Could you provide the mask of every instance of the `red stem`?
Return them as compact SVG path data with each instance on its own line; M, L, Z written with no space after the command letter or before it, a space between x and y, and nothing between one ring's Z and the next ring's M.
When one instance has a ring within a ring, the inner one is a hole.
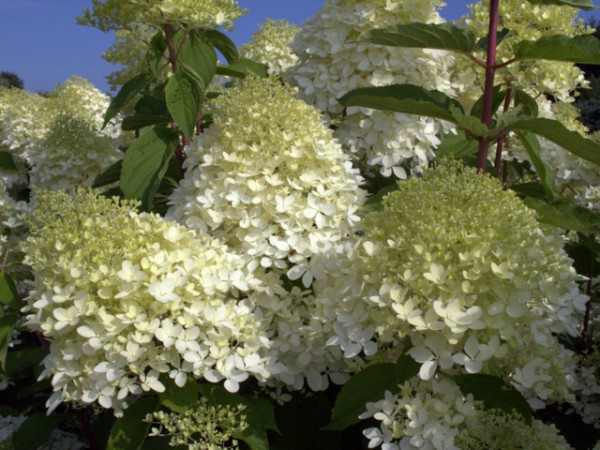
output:
M481 121L489 128L491 127L494 80L495 73L496 57L497 35L499 16L499 4L500 0L490 0L490 11L488 35L488 42L485 77L484 94L484 101L482 117ZM489 144L489 138L482 138L479 142L479 148L477 162L478 171L485 172L487 168L487 160Z
M497 174L500 171L501 159L503 149L506 138L506 134L502 132L497 142L497 146L496 151L494 166ZM513 95L513 89L509 88L506 93L503 108L504 112L508 111Z
M174 74L177 70L177 58L172 34L172 30L170 25L164 25L163 29L164 29L167 45L169 51L168 55L168 59L171 65Z

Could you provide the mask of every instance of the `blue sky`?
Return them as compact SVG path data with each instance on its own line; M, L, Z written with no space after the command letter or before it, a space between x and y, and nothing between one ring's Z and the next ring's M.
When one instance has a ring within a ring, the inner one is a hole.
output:
M43 90L48 91L71 76L76 75L86 78L103 91L109 91L103 76L115 70L115 66L107 63L100 56L111 45L113 37L96 29L77 25L76 19L84 8L91 6L91 0L0 0L0 71L14 72L24 80L26 89L33 91ZM250 12L235 23L236 29L229 35L238 45L249 41L252 34L257 30L257 26L267 18L284 19L299 25L318 11L324 0L239 0L239 4ZM448 20L455 20L467 12L467 4L473 3L473 0L447 0L448 4L441 13Z

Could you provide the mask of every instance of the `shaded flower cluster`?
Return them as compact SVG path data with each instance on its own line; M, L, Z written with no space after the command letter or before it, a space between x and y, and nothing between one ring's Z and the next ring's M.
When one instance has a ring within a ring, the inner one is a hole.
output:
M554 232L540 230L533 211L528 210L513 193L501 190L500 183L471 169L450 166L426 172L423 178L399 183L399 189L385 197L383 211L370 214L362 224L367 234L349 260L354 274L339 291L349 292L336 313L340 335L330 342L354 353L363 348L367 354L374 353L373 342L384 344L409 339L413 348L408 353L421 364L420 377L426 380L432 378L438 370L458 370L470 373L483 373L492 366L506 377L521 391L534 407L542 407L546 401L569 398L567 368L571 353L559 343L555 333L575 335L587 297L579 293L578 277L562 247L562 237Z
M398 395L386 390L384 399L366 405L367 411L360 416L361 419L372 418L381 422L379 426L366 429L362 432L369 440L369 449L381 446L383 450L415 449L457 449L456 440L464 431L466 421L470 418L476 416L479 402L474 401L472 395L464 396L456 384L446 379L432 379L426 382L416 377L400 386Z
M245 406L240 404L235 406L229 405L221 405L217 406L209 405L205 397L198 401L196 408L190 408L182 412L175 412L167 413L163 411L156 412L147 419L158 422L157 426L153 427L149 436L171 435L170 446L187 446L188 450L235 450L239 449L237 440L233 438L247 428L246 415L244 414Z
M377 111L365 108L349 108L343 115L343 106L336 100L352 89L368 86L381 86L407 83L438 90L450 95L457 89L449 81L454 58L446 52L381 46L358 43L356 39L360 34L373 28L396 24L413 22L438 23L444 21L436 10L444 4L441 0L403 1L371 0L328 0L317 15L305 23L292 47L300 60L288 80L301 88L300 97L323 112L330 121L336 125L335 135L360 163L380 167L382 175L406 178L405 166L409 165L418 170L434 158L434 149L440 142L438 135L450 126L434 119L384 111Z
M261 328L261 319L247 302L238 299L240 290L247 290L249 278L240 267L238 258L228 253L223 244L155 215L134 213L134 204L95 196L93 192L79 190L73 199L63 192L38 192L35 210L29 222L31 235L26 245L27 260L36 278L28 300L28 327L41 331L50 342L50 354L45 360L46 376L51 377L54 393L47 403L51 411L63 400L87 404L98 402L103 408L113 408L118 415L126 407L131 395L147 391L163 392L164 386L159 380L159 374L168 374L178 386L184 386L189 375L215 382L224 380L227 390L236 391L240 383L252 375L262 380L270 376L266 370L268 341Z

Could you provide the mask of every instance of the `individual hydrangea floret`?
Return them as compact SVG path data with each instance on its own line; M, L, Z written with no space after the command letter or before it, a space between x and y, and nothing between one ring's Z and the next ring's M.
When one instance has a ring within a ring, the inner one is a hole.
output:
M35 209L29 221L31 235L26 245L27 260L35 277L32 291L27 300L29 312L27 323L30 328L41 332L50 342L50 354L45 360L45 375L51 377L54 393L47 403L51 411L63 400L86 404L97 403L120 414L133 396L144 391L163 392L164 386L159 379L159 374L168 374L178 386L184 386L189 375L213 382L224 380L227 390L237 391L241 382L253 375L263 382L268 376L268 340L262 329L261 319L247 302L238 298L253 280L240 267L240 262L224 246L208 236L199 236L193 231L155 215L134 212L135 204L96 196L93 192L79 190L73 198L63 192L37 192Z
M357 36L372 29L400 23L408 24L413 22L436 23L444 22L437 11L444 3L440 0L405 1L367 0L327 0L318 14L304 24L293 45L294 52L299 56L299 62L287 80L300 88L300 97L323 112L335 126L335 135L367 172L373 172L372 166L378 167L384 176L394 175L399 178L407 178L406 166L418 171L435 157L434 149L440 142L439 134L449 130L449 124L428 118L391 112L352 107L345 110L337 99L353 89L369 86L382 86L394 84L412 84L454 95L457 86L450 84L450 73L455 58L447 52L371 45L357 42Z
M551 399L569 398L567 370L570 354L558 341L556 333L576 335L587 297L581 294L577 283L580 279L563 249L563 239L557 232L540 230L534 214L510 191L503 191L498 181L468 168L458 169L454 164L426 172L423 178L399 183L399 189L384 198L383 211L370 214L361 225L366 235L358 245L350 263L354 274L340 291L348 292L345 302L338 302L337 321L338 338L330 342L356 354L362 348L372 354L372 343L389 344L409 338L412 347L409 353L421 366L421 379L431 379L438 370L459 370L468 373L484 373L491 362L538 408Z
M294 25L289 23L284 20L276 20L269 19L263 24L259 25L259 32L253 34L251 42L240 47L240 56L247 58L252 59L267 65L269 74L279 76L283 75L298 63L298 57L292 51L291 44L300 29Z

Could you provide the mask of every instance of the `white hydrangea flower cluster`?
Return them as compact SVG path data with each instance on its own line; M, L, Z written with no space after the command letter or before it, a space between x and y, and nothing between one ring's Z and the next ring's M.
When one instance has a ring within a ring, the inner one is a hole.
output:
M232 23L247 11L244 9L240 8L236 0L125 0L140 8L140 18L142 22L152 24L160 28L165 24L184 24L189 27L194 28L215 28L223 26L227 29L232 29Z
M79 440L75 435L56 428L52 432L47 442L37 448L36 450L54 450L58 449L65 450L79 450L87 448L87 445ZM0 418L0 450L14 450L15 448L12 442L12 436L19 428L27 418L26 416L4 416Z
M454 57L446 52L360 44L355 41L359 34L375 28L394 24L415 22L436 23L444 22L436 10L443 5L442 0L328 0L316 17L306 22L292 47L301 60L288 78L291 83L300 87L300 97L321 110L336 127L335 135L362 164L380 166L382 175L406 178L405 165L418 169L434 158L434 148L440 143L439 134L449 130L449 124L428 118L363 108L348 108L343 115L343 106L336 100L349 91L360 87L410 83L454 95L458 86L449 83Z
M362 180L345 156L340 146L323 125L317 111L293 97L293 90L276 80L251 78L230 90L218 100L214 125L192 142L186 161L186 175L170 198L169 217L191 228L207 231L226 242L234 250L249 257L253 267L284 269L292 280L301 279L307 289L323 272L325 268L312 264L312 256L336 250L336 246L352 234L352 227L359 219L356 213L366 195L359 187Z
M443 378L424 381L416 377L401 385L396 395L386 390L384 399L366 405L367 411L359 416L361 419L372 418L381 422L379 426L365 429L363 433L369 440L369 449L381 446L382 450L419 449L458 449L455 442L459 434L463 432L467 418L476 416L479 403L474 400L471 394L464 396L456 384L449 380Z
M498 61L505 62L513 57L513 45L522 40L536 40L554 34L561 34L572 37L592 32L584 26L581 21L577 21L577 9L567 6L545 5L536 5L515 0L505 0L500 3L500 26L511 30L512 34L504 39L498 47ZM496 84L503 83L512 87L524 90L535 98L542 94L548 94L562 102L574 102L573 92L578 87L587 85L583 71L573 64L553 61L524 61L499 69L496 73ZM489 18L489 2L481 1L471 7L471 13L462 19L465 29L473 32L478 39L487 35ZM465 71L476 71L477 75L471 84L473 99L479 97L483 91L484 75L483 71L464 58L461 63L456 65L456 78L462 78Z
M1 181L0 184L0 261L6 251L17 248L20 242L19 236L23 231L23 221L29 209L27 203L22 201L15 201Z
M253 34L251 42L240 47L239 51L241 56L247 58L252 59L267 65L269 75L282 76L297 64L298 60L297 55L292 52L291 45L295 37L300 30L298 27L283 20L276 20L268 19L265 23L259 25L259 32Z
M78 19L78 23L95 27L103 31L116 30L132 30L142 24L160 29L167 24L179 26L183 24L190 28L207 28L212 29L222 26L228 29L232 29L232 22L246 13L245 9L240 8L236 0L92 0L93 6L92 10L86 8Z
M17 170L7 170L0 168L0 183L7 189L28 185L27 172L27 163L22 157L22 152L27 148L34 145L42 139L47 129L47 122L48 118L42 111L42 106L45 101L44 97L19 89L0 88L0 151L6 152L11 155Z
M74 198L63 192L37 192L35 211L29 221L31 236L26 243L27 263L31 265L35 278L32 291L27 300L29 311L26 322L31 329L41 331L50 342L50 354L45 360L45 376L51 377L54 392L46 404L52 411L62 400L90 404L95 402L120 414L132 396L143 391L163 392L164 386L158 377L167 373L179 387L185 385L188 375L214 382L225 380L225 387L232 392L239 388L239 383L252 376L264 381L269 375L268 338L262 329L262 318L248 301L238 299L240 290L248 290L248 284L257 282L242 270L240 260L211 237L198 235L193 231L155 215L134 213L135 204L97 197L93 192L78 190Z
M546 424L534 418L529 426L519 414L514 411L510 414L497 409L485 410L479 410L477 415L469 417L466 421L465 425L457 439L457 447L472 450L499 450L512 449L535 450L541 449L548 450L571 450L572 448L553 424Z
M585 423L592 425L596 428L600 430L600 347L597 347L585 355L577 355L575 361L576 365L575 374L576 372L575 383L573 388L576 393L576 400L571 403L575 412L580 416ZM599 312L596 307L594 313Z
M70 188L74 186L89 186L95 177L110 165L122 157L122 153L118 150L118 140L121 134L119 120L113 120L102 131L103 117L110 101L109 97L98 90L85 80L77 77L73 77L50 93L47 98L21 91L0 89L0 136L3 145L11 155L18 169L11 178L5 170L2 175L8 177L3 181L9 190L14 184L25 183L27 172L31 182L39 188L52 189Z
M249 78L218 99L213 126L192 142L185 165L187 174L170 198L169 217L191 228L206 231L223 241L246 260L249 268L264 281L261 288L253 291L249 298L261 308L265 323L272 336L273 360L278 362L276 378L293 387L300 389L306 377L312 389L324 389L327 385L326 371L343 364L338 350L326 348L324 344L332 324L321 320L320 305L310 289L318 290L317 282L326 283L327 276L335 271L336 260L327 256L343 254L358 218L356 214L366 195L360 188L361 178L321 120L318 112L293 96L294 91L277 80Z
M331 301L337 336L328 343L341 347L347 356L357 355L363 349L366 355L374 354L377 349L376 343L387 344L409 339L413 348L408 353L421 364L420 377L425 380L433 378L438 369L460 370L468 373L484 373L491 364L518 388L534 407L542 407L546 401L569 398L567 368L571 354L559 342L554 333L576 334L587 298L580 293L577 281L581 279L575 272L564 250L562 237L552 232L543 232L537 224L535 214L526 208L512 192L502 191L499 181L478 174L474 169L459 169L451 164L425 173L423 178L399 183L400 189L385 197L383 211L370 214L361 224L366 234L349 260L350 276L338 288L330 288L327 297L334 300L342 294L344 301Z

